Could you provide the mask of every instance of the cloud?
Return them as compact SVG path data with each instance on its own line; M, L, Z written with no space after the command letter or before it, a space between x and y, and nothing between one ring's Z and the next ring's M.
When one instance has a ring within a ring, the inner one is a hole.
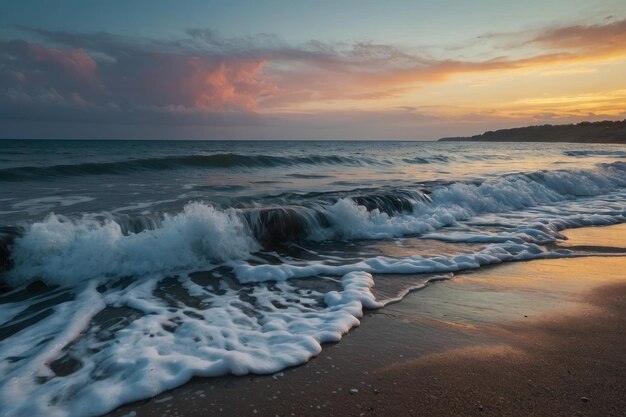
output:
M26 96L45 96L54 93L62 97L66 95L75 97L80 92L92 92L97 89L97 63L81 49L64 49L50 48L20 40L12 40L10 41L0 41L0 88L10 91L17 91Z
M616 53L622 54L626 53L626 19L603 24L566 26L549 29L543 31L528 42L530 43L553 49L566 50L576 53L583 53L587 55L594 56Z
M451 55L435 58L419 51L374 42L330 43L313 40L297 45L287 43L273 35L263 34L254 37L226 38L209 29L188 29L182 37L170 39L133 38L107 33L77 33L20 27L35 42L18 39L0 40L0 118L7 120L42 120L48 122L146 124L181 126L187 124L209 127L279 125L295 130L295 123L300 123L313 133L315 129L307 120L323 121L333 126L374 120L388 126L390 121L412 127L418 118L420 123L444 123L428 111L420 116L408 106L388 111L368 112L358 108L365 103L382 103L404 97L430 84L444 82L457 75L509 71L568 63L607 59L626 55L626 20L610 20L600 24L560 26L507 34L487 34L478 40L488 46L477 59L468 59ZM339 112L326 111L330 103L338 103ZM443 53L454 54L455 48L449 47Z
M200 109L211 112L253 111L256 107L257 98L267 90L273 89L262 76L262 69L266 62L262 59L206 54L195 54L173 48L159 48L149 43L129 40L109 34L74 34L59 32L35 31L47 44L54 43L57 47L18 40L0 41L0 86L5 92L4 99L15 97L15 92L19 92L21 101L27 100L38 101L40 97L54 93L64 102L79 98L82 103L106 109L112 106L132 112L140 107Z

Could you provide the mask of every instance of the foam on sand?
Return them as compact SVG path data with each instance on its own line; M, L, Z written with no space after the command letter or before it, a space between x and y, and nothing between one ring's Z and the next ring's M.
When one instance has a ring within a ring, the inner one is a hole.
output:
M352 272L341 278L340 289L323 294L313 291L300 291L286 283L278 284L279 292L270 286L253 287L243 302L237 290L224 290L219 296L196 284L189 278L180 279L180 285L194 298L211 304L210 309L200 304L174 307L154 294L159 280L147 280L130 286L121 293L98 293L91 283L82 289L75 300L58 305L59 311L37 326L21 332L0 347L0 370L4 376L0 388L0 410L4 416L13 417L28 415L67 416L100 415L124 403L152 396L182 384L194 376L242 375L247 373L270 374L285 368L303 363L320 352L322 343L339 341L343 335L359 323L363 308L377 308L382 305L375 301L370 289L373 284L371 275L364 272ZM131 309L135 319L118 328L107 328L106 323L86 329L87 324L111 301L113 307ZM66 369L58 362L60 356L65 361Z

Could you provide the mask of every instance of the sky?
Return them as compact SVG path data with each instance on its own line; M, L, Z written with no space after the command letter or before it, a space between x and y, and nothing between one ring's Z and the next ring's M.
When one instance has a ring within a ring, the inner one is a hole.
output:
M534 0L516 1L496 0L283 1L40 0L0 1L0 138L168 139L385 139L430 140L448 136L470 135L506 127L626 118L626 0Z

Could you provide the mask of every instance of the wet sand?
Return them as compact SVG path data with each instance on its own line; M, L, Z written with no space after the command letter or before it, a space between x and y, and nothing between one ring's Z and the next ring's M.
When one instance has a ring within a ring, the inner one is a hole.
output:
M626 256L592 256L581 258L512 263L461 274L450 280L435 283L382 310L367 312L361 326L348 334L340 343L326 346L320 355L305 365L270 376L196 378L183 386L148 400L126 405L113 412L110 416L300 416L304 415L353 416L450 416L626 416ZM624 225L592 229L593 240L581 229L571 234L568 243L598 251L598 246L626 248Z

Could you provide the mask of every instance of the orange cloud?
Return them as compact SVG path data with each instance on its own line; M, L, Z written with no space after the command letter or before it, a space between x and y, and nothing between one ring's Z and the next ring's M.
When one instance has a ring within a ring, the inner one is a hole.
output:
M425 85L444 82L457 75L523 70L567 64L600 61L626 56L626 19L602 25L597 25L548 28L533 33L523 32L515 35L529 39L510 46L502 56L502 49L493 49L499 55L492 58L474 61L454 59L428 59L402 51L391 46L361 43L344 50L317 44L317 49L308 55L302 54L301 60L307 62L304 68L293 63L293 54L288 66L283 65L287 58L278 57L279 67L274 69L271 60L267 69L275 83L285 91L284 100L275 99L264 103L268 111L274 106L285 108L301 106L310 107L316 102L325 103L329 101L366 100L378 101L411 93ZM507 39L514 34L506 34Z

